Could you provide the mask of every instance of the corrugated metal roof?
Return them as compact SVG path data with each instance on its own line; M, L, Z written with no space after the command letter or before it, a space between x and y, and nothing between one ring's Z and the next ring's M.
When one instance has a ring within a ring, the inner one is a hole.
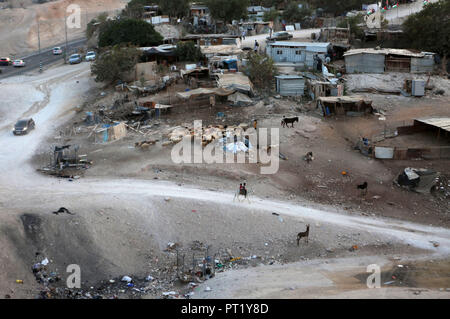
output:
M366 49L353 49L348 51L343 55L345 56L349 56L359 54L376 54L389 55L387 54L394 55L399 55L415 57L423 57L427 54L435 54L433 53L426 52L417 53L404 49L381 49L377 50L372 48L368 48Z
M297 75L278 75L280 76L275 76L276 78L285 79L301 79L304 77Z
M327 48L330 44L329 42L323 43L325 42L293 42L281 41L277 41L275 42L267 44L270 46L280 46L299 47L316 47Z
M437 127L438 127L446 131L450 132L450 117L442 117L438 118L426 118L414 119L417 121L427 124Z

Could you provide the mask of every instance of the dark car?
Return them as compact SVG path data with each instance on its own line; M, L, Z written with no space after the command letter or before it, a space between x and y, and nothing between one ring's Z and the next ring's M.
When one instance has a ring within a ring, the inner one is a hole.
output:
M35 128L35 124L34 120L30 118L31 119L23 119L18 121L15 125L13 131L14 135L22 135L26 134L30 131Z
M276 32L270 37L266 37L267 41L276 41L285 40L289 40L293 38L293 35L287 32Z

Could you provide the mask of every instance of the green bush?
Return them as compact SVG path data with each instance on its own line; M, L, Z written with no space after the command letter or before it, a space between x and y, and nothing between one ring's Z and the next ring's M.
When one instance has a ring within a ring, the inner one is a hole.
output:
M142 53L140 50L132 47L128 47L114 46L97 57L91 67L91 72L95 77L95 82L104 82L111 83L118 80L122 80L123 76L128 72L132 71Z
M200 61L204 59L205 58L201 51L199 47L197 47L193 41L188 41L186 42L179 42L177 45L175 52L178 57L179 61Z
M100 26L99 43L99 47L104 47L125 44L129 44L139 46L154 46L162 43L163 37L156 31L154 29L152 25L144 21L130 18L121 19L119 20L113 20L107 21Z

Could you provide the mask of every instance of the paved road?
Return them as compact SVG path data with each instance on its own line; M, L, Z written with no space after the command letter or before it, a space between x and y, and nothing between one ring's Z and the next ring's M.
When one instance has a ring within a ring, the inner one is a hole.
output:
M26 67L0 66L1 73L0 74L0 79L3 78L16 75L19 75L31 70L38 69L41 60L44 68L45 66L59 61L63 61L65 55L53 55L52 50L53 47L58 46L65 47L65 43L63 44L55 45L55 46L41 50L41 55L37 52L26 56L21 57L26 63ZM87 39L81 39L69 42L67 50L69 55L76 52L75 51L79 48L85 45Z

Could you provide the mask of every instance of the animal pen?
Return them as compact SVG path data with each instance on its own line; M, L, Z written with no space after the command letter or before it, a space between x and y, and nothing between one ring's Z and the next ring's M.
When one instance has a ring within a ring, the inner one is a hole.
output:
M339 115L360 116L373 113L372 101L366 98L358 96L344 96L336 97L330 96L328 97L319 97L317 100L317 108L321 110L324 117L335 115Z

